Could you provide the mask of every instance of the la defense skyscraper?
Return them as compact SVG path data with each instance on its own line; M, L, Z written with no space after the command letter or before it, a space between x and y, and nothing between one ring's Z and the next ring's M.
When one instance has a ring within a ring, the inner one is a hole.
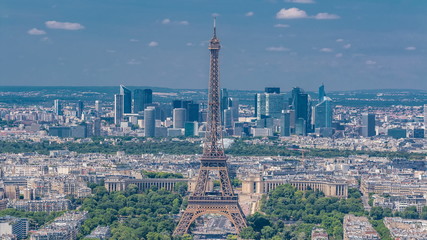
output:
M199 173L194 191L189 197L187 209L183 213L177 227L174 232L174 235L182 235L188 232L190 225L199 217L206 214L219 214L228 218L234 226L238 233L247 226L245 218L238 201L238 196L234 193L228 173L227 158L224 152L224 148L222 138L222 133L223 129L221 125L220 98L219 71L219 65L218 61L220 46L220 42L216 35L216 28L214 19L214 32L209 44L210 56L210 73L208 97L208 103L207 126L203 150L203 154L200 159L201 163ZM220 190L215 192L206 192L209 176L211 171L217 171L220 182Z

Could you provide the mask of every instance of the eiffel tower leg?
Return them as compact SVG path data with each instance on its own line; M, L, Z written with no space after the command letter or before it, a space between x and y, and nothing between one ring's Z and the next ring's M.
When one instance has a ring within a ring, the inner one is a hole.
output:
M246 220L244 216L243 212L238 204L234 206L232 206L230 207L229 214L233 224L238 234L239 233L240 233L243 228L247 227Z
M188 207L183 214L177 226L174 231L173 235L182 235L188 232L188 230L192 222L192 220L195 214L194 212L188 210Z
M209 179L209 170L204 169L200 169L196 184L196 185L193 196L201 196L205 194L206 190L207 183Z
M232 196L234 195L232 185L231 187L231 182L228 174L228 170L227 167L225 167L218 171L219 177L220 179L221 189L223 196Z

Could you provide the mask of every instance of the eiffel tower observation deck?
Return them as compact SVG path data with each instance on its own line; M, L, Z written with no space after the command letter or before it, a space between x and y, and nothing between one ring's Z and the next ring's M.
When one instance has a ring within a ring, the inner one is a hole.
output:
M238 233L247 226L245 218L241 208L238 202L238 195L234 193L229 176L227 161L227 156L225 155L222 137L223 128L221 124L220 99L219 62L220 41L217 37L216 30L216 21L214 18L214 23L213 36L209 43L210 59L210 73L208 95L208 104L207 127L203 150L203 154L200 159L201 163L196 185L194 192L190 195L187 208L182 215L179 223L174 232L174 235L182 235L188 232L191 225L198 217L207 214L219 214L229 219ZM211 171L217 172L220 182L220 191L216 192L206 192L207 185Z

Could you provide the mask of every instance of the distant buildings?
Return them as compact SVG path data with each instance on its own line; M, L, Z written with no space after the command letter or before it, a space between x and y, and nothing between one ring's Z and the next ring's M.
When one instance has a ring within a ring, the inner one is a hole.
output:
M128 113L132 113L132 94L130 90L123 85L120 85L120 95L124 96L123 97L123 111L125 114Z
M124 111L124 96L120 94L116 94L115 96L114 94L114 124L119 125L123 121Z
M174 109L173 110L173 128L184 128L185 122L186 122L187 114L187 110L184 108L176 108Z
M427 138L427 104L424 104L423 110L424 120L424 137Z
M257 116L256 114L257 119L272 118L280 118L281 113L284 108L284 94L280 94L280 88L266 88L264 93L262 93L256 94L256 110Z
M134 99L133 104L134 102L133 112L136 113L144 111L145 108L147 104L151 104L152 102L152 90L150 89L135 89L134 92Z
M77 102L76 113L77 118L81 118L84 110L84 105L83 101L80 100Z
M362 116L362 136L365 137L369 137L374 136L376 135L375 126L375 114L369 113L363 113Z
M144 121L145 137L155 137L156 125L155 127L156 115L156 109L153 107L149 107L144 110Z
M307 133L307 131L311 131L311 116L309 96L304 90L298 87L294 87L292 91L292 95L289 100L290 108L295 112L294 116L292 120L295 124L294 129L294 134L299 135L305 136Z
M62 115L62 107L61 103L59 99L55 99L57 100L54 100L54 113L58 116Z

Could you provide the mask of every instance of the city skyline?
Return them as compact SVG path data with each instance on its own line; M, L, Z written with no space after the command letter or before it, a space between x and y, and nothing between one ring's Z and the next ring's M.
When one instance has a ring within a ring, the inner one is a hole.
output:
M217 3L186 1L179 4L169 1L138 3L131 1L122 2L60 3L53 1L16 3L11 1L1 3L2 28L0 35L4 45L0 48L5 54L0 58L0 62L4 68L0 85L44 85L109 86L122 84L128 86L153 86L177 88L203 88L208 75L205 47L212 14L218 16L218 23L221 27L221 35L224 46L222 68L225 88L250 90L261 89L267 85L289 89L296 86L312 91L324 82L330 91L361 89L397 88L427 89L424 66L427 60L424 56L423 42L427 34L422 25L426 18L423 13L427 7L427 3L398 1L393 4L384 2L354 1L344 3L340 1L307 1L293 0L289 1L236 2L233 6ZM99 12L92 17L94 9Z

